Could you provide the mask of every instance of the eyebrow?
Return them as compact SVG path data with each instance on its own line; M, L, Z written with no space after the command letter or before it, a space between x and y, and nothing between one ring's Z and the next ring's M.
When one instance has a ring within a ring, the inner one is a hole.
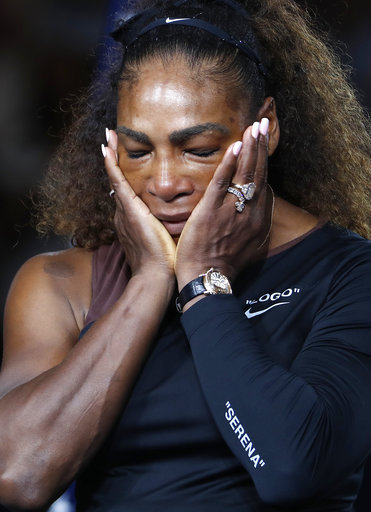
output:
M179 145L189 140L190 138L208 131L216 131L224 135L230 135L230 129L224 125L217 123L211 123L211 122L193 126L180 130L175 131L170 134L169 137L170 142L176 145ZM151 145L151 142L148 136L142 132L133 130L123 125L117 127L116 132L121 133L129 137L142 144Z
M170 142L176 145L178 145L187 141L194 136L202 134L208 131L216 131L224 135L230 135L230 129L223 125L218 123L204 123L180 130L172 132L169 136Z
M145 133L137 131L132 130L127 127L123 125L117 127L116 130L117 133L121 133L131 138L140 143L146 144L147 145L151 145L150 139L149 138Z

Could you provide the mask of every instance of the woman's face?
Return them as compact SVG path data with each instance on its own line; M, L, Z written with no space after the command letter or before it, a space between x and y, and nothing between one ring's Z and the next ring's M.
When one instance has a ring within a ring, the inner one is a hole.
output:
M178 59L174 62L170 62L165 69L162 62L156 60L144 63L140 71L139 80L131 84L124 84L119 95L117 122L119 165L126 178L136 193L148 206L153 214L159 219L174 238L178 238L188 218L202 196L215 170L228 146L235 141L241 140L246 122L246 106L244 111L241 101L228 97L226 91L222 91L211 80L197 81L192 77L192 73L183 61Z

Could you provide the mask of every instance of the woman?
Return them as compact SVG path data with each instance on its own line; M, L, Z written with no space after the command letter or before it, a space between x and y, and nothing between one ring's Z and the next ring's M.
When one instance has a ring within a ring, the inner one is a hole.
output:
M53 163L44 186L42 230L51 225L60 234L72 234L76 247L61 253L41 255L26 263L14 281L7 303L1 405L1 503L20 509L43 509L77 476L78 511L160 510L179 511L257 510L350 511L360 485L362 469L371 446L370 349L370 250L367 241L338 224L368 236L369 207L368 202L369 139L365 128L368 123L328 49L313 34L298 7L289 0L231 1L135 2L133 17L122 23L113 35L118 43L101 76L82 103L77 119ZM106 143L102 146L106 176L99 147L106 126Z

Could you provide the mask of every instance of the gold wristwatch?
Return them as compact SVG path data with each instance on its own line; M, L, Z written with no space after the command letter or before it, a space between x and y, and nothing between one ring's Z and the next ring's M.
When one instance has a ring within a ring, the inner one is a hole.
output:
M231 285L227 277L217 270L211 267L206 273L200 275L183 287L176 299L176 307L178 312L181 313L185 304L195 297L202 294L208 295L223 294L232 294L232 290Z

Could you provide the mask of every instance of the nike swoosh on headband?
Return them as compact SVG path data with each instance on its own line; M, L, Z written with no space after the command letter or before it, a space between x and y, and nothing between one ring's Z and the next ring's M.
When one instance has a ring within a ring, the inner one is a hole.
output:
M226 32L220 27L198 17L172 18L168 17L164 18L158 18L149 23L149 19L154 16L158 9L152 8L134 16L119 26L111 35L114 39L124 45L126 52L130 46L142 36L148 32L163 25L167 26L172 24L188 26L203 30L213 35L224 42L237 48L251 60L256 64L259 72L264 78L268 78L268 71L253 48L249 45L247 41L236 39ZM231 0L226 3L230 4Z
M274 304L267 308L266 309L254 312L250 312L251 308L248 309L245 313L247 317L249 319L262 314L266 312L276 306L282 305L289 304L289 302L280 302L282 303L278 303Z
M166 23L170 23L180 21L187 20L191 18L179 18L175 19L167 17L165 21Z

